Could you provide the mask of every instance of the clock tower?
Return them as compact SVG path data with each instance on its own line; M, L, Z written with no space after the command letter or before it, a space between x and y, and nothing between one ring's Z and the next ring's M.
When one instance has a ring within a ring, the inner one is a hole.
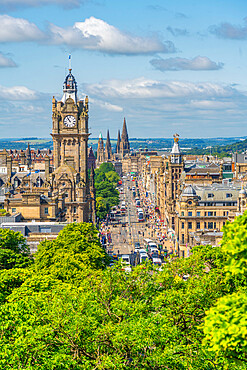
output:
M86 97L84 101L77 99L77 83L69 68L69 73L65 79L63 87L63 96L61 100L57 102L55 98L52 99L52 117L53 125L52 134L54 150L54 168L57 169L62 164L66 163L73 168L81 175L85 182L87 181L87 157L88 139L89 135L88 130L88 97Z
M59 194L65 193L66 213L66 220L70 222L81 222L90 221L92 218L90 214L90 197L87 162L88 152L88 139L89 135L88 128L88 96L83 100L78 100L77 95L77 84L70 68L63 85L63 95L61 101L57 101L53 96L52 103L52 121L53 157L54 171L52 174L52 185L54 190L58 190Z

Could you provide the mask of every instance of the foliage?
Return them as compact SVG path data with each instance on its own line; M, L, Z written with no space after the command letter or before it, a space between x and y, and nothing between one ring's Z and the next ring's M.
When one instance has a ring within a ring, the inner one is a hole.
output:
M205 338L204 343L210 350L222 355L230 360L234 359L238 362L247 362L247 296L246 292L247 282L247 214L245 211L244 215L238 217L231 223L229 222L225 225L221 248L226 260L224 268L227 274L227 280L230 281L234 289L232 294L228 294L218 300L216 304L207 313L204 328Z
M111 208L112 207L119 204L119 194L117 190L116 191L116 186L120 178L116 172L113 163L102 163L99 168L95 172L95 178L96 200L96 206L97 216L100 220L106 217L107 213L109 213Z
M53 275L57 278L66 281L77 278L85 272L86 268L93 269L101 269L105 267L108 261L108 258L100 243L98 236L98 231L92 224L86 223L71 223L64 228L59 234L55 240L50 241L46 240L41 242L38 247L38 251L35 256L35 266L37 271Z
M236 264L241 258L245 258L246 240L245 242L246 215L225 226L222 247L202 246L194 247L190 257L183 259L176 258L164 264L161 271L149 263L135 267L131 273L125 272L120 261L112 268L107 267L107 258L99 242L97 230L90 224L69 224L59 235L56 240L42 242L35 257L34 268L4 270L0 272L0 368L8 370L17 369L96 370L134 370L138 369L151 370L165 369L176 370L246 370L247 330L247 313L246 274L244 264ZM187 281L182 280L184 275L190 276ZM12 244L6 239L6 245Z
M24 268L31 265L33 261L31 257L29 248L26 243L26 239L22 235L21 233L17 232L7 229L0 229L0 270L3 269L20 268Z
M206 311L217 298L222 296L225 288L223 275L217 268L213 268L209 273L205 273L203 264L196 265L202 255L199 251L186 260L176 260L165 265L163 271L159 271L150 264L137 266L129 275L119 263L114 269L93 270L76 285L72 280L58 284L56 278L52 286L51 277L42 276L29 278L8 297L8 302L0 309L0 321L2 344L0 351L0 367L7 369L19 368L28 369L143 369L174 369L183 370L192 369L209 370L222 367L224 360L207 351L201 344L203 333L199 327L202 323ZM189 271L191 276L186 283L180 276Z
M243 361L247 361L247 296L246 292L239 292L225 296L219 299L216 306L211 308L207 314L205 321L205 327L204 331L206 336L204 341L206 345L208 345L211 350L219 354L224 353L225 356L230 359L236 359L238 362Z

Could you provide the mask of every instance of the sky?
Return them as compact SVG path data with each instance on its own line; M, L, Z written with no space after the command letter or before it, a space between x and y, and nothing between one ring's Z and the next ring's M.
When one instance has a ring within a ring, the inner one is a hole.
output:
M108 128L112 139L116 137L125 116L130 137L147 138L170 137L175 133L188 138L247 136L247 0L177 0L172 2L165 0L0 0L0 138L34 137L49 137L52 128L51 101L53 96L61 100L63 83L69 67L68 54L72 54L72 72L77 81L79 98L89 95L90 109L89 127L92 137L97 137L101 131L104 137Z

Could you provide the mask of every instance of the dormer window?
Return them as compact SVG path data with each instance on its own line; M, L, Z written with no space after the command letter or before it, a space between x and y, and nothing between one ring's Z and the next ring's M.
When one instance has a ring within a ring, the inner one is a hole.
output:
M226 196L226 198L228 198L232 197L232 194L231 193L227 193Z
M214 194L212 193L208 193L208 198L210 198L214 197Z

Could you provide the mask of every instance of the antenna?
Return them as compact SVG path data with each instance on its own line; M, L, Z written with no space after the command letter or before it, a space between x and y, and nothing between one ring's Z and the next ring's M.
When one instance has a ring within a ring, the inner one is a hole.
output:
M73 69L71 67L71 54L69 54L69 70Z

